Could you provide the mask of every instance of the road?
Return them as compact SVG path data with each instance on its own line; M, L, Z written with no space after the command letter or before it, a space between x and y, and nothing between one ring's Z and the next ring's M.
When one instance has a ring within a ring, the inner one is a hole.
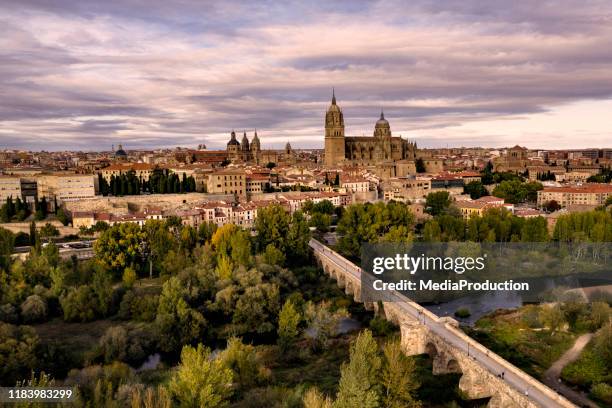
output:
M574 390L560 381L559 377L564 367L574 361L577 360L583 350L593 337L593 333L586 333L577 338L572 348L568 350L556 361L552 365L544 374L544 382L552 388L557 390L571 400L581 406L596 408L599 407L583 394Z
M492 352L488 351L484 352L477 349L485 347L474 340L459 335L454 328L450 328L445 321L397 292L393 293L401 309L407 314L423 324L455 348L466 353L495 376L503 375L504 381L517 391L528 396L530 400L544 407L567 407L573 405L552 390L548 389L545 385L540 383L538 387L534 387L532 383L537 381ZM324 256L350 275L355 280L361 281L361 269L357 266L326 246L317 241L312 240L310 245L314 249L321 252ZM544 391L546 389L554 395Z

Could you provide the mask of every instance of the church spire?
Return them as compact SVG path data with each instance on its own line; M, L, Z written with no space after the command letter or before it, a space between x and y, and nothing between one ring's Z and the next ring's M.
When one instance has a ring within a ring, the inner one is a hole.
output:
M381 106L381 110L380 119L383 120L385 119L384 116L383 108Z
M336 105L336 103L335 90L333 86L332 91L332 105Z

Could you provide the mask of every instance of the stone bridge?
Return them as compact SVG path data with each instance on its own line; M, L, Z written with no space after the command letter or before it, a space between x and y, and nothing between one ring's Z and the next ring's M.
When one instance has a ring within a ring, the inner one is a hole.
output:
M457 321L448 317L439 317L396 291L391 302L365 303L366 310L375 310L400 327L402 349L408 355L428 354L433 360L433 374L460 373L459 387L466 399L489 399L488 406L493 408L538 407L576 407L571 402L488 349L468 336L459 329ZM361 269L318 241L313 239L310 244L316 258L326 274L336 280L338 285L348 294L352 295L355 301L361 302Z

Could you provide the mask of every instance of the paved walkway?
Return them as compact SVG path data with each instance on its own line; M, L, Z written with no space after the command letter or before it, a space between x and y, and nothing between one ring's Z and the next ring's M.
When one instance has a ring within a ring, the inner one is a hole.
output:
M566 397L566 398L580 406L597 408L599 406L587 398L585 394L574 390L560 381L560 376L564 367L578 359L585 346L589 343L593 336L593 333L587 333L577 338L573 346L568 350L556 361L552 365L544 374L544 383Z

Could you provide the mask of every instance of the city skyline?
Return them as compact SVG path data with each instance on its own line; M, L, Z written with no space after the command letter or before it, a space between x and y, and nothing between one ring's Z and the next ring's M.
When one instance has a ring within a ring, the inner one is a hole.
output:
M0 65L0 92L5 102L0 105L0 142L4 148L35 150L107 150L121 143L128 149L148 149L205 144L211 149L224 149L231 131L257 130L264 146L280 148L289 140L294 148L323 148L324 126L322 116L329 104L333 86L347 119L347 135L372 135L373 125L383 107L393 133L417 142L419 147L524 146L529 148L558 149L608 147L612 127L612 90L611 57L607 51L612 43L612 5L603 1L503 6L496 2L467 1L460 4L419 1L409 6L390 1L309 5L241 2L214 3L186 2L177 7L154 1L145 7L134 1L110 3L59 1L47 6L35 1L3 1Z

